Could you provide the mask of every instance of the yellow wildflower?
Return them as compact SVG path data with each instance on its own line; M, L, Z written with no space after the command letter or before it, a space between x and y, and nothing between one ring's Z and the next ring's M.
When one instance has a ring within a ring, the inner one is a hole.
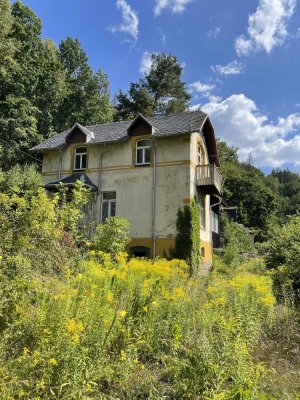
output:
M57 360L54 358L50 358L48 362L49 365L53 365L53 366L57 365Z
M30 350L26 347L24 347L23 350L23 355L26 356L30 353Z
M124 318L126 316L127 312L124 310L120 310L118 313L120 316Z
M127 358L126 354L124 350L121 350L120 355L120 359L121 361L125 361Z
M133 363L136 364L138 364L139 363L138 358L134 358L136 359L133 359Z
M148 312L148 308L149 307L145 306L144 305L143 310L146 314Z
M74 343L78 343L81 335L84 330L83 322L79 321L78 322L74 319L69 319L66 324L66 328L67 332L71 337Z
M37 385L37 387L43 389L45 387L45 383L43 377L41 380Z
M144 364L141 364L141 369L144 370L145 368Z

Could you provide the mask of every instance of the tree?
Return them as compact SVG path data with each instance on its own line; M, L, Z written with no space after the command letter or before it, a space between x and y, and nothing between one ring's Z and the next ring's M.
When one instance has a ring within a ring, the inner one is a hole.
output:
M14 53L16 49L16 45L14 40L9 36L10 34L13 22L13 18L11 14L11 4L9 0L2 0L0 4L0 94L2 91L2 85L7 77L9 73L16 65L14 58Z
M145 116L160 115L168 115L179 112L186 111L189 105L190 95L187 91L185 85L181 80L182 76L183 68L175 56L163 53L151 54L151 68L138 83L131 83L128 93L120 91L117 96L117 101L116 108L117 112L116 117L117 120L131 119L135 117L137 113L141 113Z
M56 130L59 131L69 128L78 122L84 125L108 122L112 120L113 114L113 108L110 101L109 85L108 78L100 69L94 74L88 63L88 58L77 39L68 38L60 43L59 50L59 54L66 76L67 93L58 110L56 121Z
M277 169L272 171L270 175L267 177L269 184L274 188L275 186L280 198L280 202L279 217L284 221L287 215L291 215L295 214L300 211L300 175L296 173L292 172L288 170L283 170Z
M220 163L221 165L225 162L233 162L238 163L238 148L228 146L226 143L227 142L222 141L219 139L217 139L217 146Z

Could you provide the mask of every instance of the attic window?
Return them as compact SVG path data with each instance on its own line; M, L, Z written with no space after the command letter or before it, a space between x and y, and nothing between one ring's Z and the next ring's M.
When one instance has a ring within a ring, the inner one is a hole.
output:
M85 170L87 165L87 147L78 147L75 149L74 166L74 170Z

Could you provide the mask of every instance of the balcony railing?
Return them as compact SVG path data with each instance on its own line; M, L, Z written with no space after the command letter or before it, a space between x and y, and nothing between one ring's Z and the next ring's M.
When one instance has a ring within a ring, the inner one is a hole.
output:
M197 186L203 187L204 190L209 194L222 194L223 190L224 179L222 175L218 169L214 164L210 164L206 165L201 165L196 167L196 182Z

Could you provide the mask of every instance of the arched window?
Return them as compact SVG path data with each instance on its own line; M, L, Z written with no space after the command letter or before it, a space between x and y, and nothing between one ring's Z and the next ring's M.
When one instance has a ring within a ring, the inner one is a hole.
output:
M201 247L201 257L204 258L205 258L205 248L203 247Z
M203 148L200 142L198 142L198 149L197 153L198 157L198 165L203 165L204 163L204 158L205 160Z
M130 253L132 257L139 258L149 258L150 256L150 250L148 247L142 246L135 246L130 248Z
M150 165L151 144L151 140L147 140L143 139L142 140L138 140L136 143L136 165Z

